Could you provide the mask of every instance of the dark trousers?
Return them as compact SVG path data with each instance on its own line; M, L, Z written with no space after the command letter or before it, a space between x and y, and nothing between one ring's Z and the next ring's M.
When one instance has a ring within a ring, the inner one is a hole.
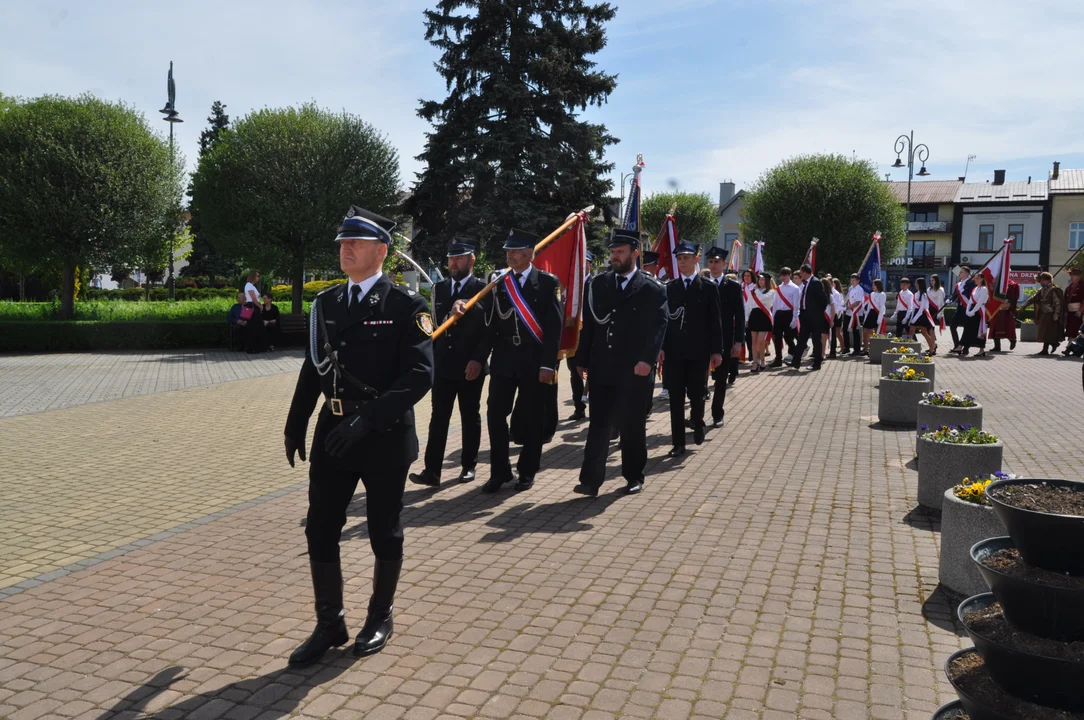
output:
M569 372L570 378L570 382L575 408L578 411L586 411L586 405L582 400L585 389L584 379L580 377L576 370L575 359L571 357L566 360L566 367Z
M955 312L952 314L952 318L949 324L951 335L953 339L953 348L957 347L961 345L961 338L959 332L964 327L966 315L965 308L961 306L956 308Z
M974 316L967 317L964 323L962 343L965 348L975 347L984 349L986 344L986 334L980 334L981 315L977 312Z
M245 327L245 349L247 353L264 352L267 348L267 334L263 321L261 309L256 305L248 302L245 306L253 308L254 312L252 316Z
M746 329L745 333L745 337L746 355L747 359L752 359L752 333L750 329Z
M853 353L857 353L861 351L862 347L862 324L860 318L856 319L850 314L845 314L843 318L843 325L844 351L849 350ZM854 325L852 328L852 321Z
M732 383L735 382L738 375L739 366L740 362L739 358L731 357L727 360L728 372L728 382Z
M461 466L465 469L473 469L476 465L481 435L480 400L485 377L480 376L472 381L435 377L431 393L432 410L424 461L426 470L439 477L444 460L449 424L454 403L458 400L462 434L462 451Z
M896 317L896 337L907 337L910 330L910 328L905 325L903 321L906 315L906 312L897 312Z
M672 444L682 448L685 444L685 423L684 410L686 397L690 400L691 416L694 429L703 428L707 374L708 370L708 358L687 358L667 356L663 369L665 386L669 392L669 396Z
M725 411L724 405L726 396L728 373L728 365L725 359L724 363L711 372L711 378L713 382L713 392L711 402L711 414L713 422L720 422L724 419Z
M791 325L793 318L793 311L788 310L786 311L777 311L774 315L772 340L775 351L776 359L781 362L784 355L781 348L785 340L787 347L787 354L795 355L795 333Z
M808 310L800 315L799 328L796 353L792 362L797 365L812 337L812 356L814 365L819 366L823 359L823 351L822 338L824 321L823 314L819 314Z
M266 341L269 346L274 346L281 345L280 339L281 335L278 320L269 325L265 325Z
M611 435L611 426L618 427L621 439L621 475L629 482L643 481L647 457L646 440L646 414L642 411L650 397L654 383L652 377L633 376L621 385L591 383L591 412L588 432L580 475L580 482L589 487L599 487L603 483Z
M533 478L539 469L543 438L543 387L536 376L517 378L492 375L490 379L489 395L487 403L487 424L489 436L491 476L505 482L512 479L509 451L509 436L508 419L516 403L516 395L519 394L519 402L526 403L525 407L538 409L523 414L522 438L517 425L517 440L523 445L516 465L520 476Z
M384 468L361 474L341 467L324 450L324 442L329 432L338 421L324 421L322 417L316 431L310 454L309 487L309 505L305 530L310 558L315 562L338 562L340 557L339 544L342 530L347 520L347 509L353 497L359 479L363 482L366 492L365 497L367 528L371 547L376 558L387 561L401 560L403 556L403 533L400 521L403 496L409 465Z

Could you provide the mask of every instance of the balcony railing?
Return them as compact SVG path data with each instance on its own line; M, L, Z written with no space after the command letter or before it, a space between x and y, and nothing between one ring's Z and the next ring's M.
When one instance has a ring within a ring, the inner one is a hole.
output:
M909 232L951 232L951 222L945 221L926 221L922 222L907 222Z

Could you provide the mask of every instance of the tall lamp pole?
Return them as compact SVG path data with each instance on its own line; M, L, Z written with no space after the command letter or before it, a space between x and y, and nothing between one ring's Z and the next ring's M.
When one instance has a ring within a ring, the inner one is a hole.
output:
M897 168L905 167L900 155L906 151L908 159L906 165L908 169L907 202L907 215L910 216L911 204L911 185L912 179L915 174L913 166L917 156L921 166L920 170L917 174L921 177L930 175L925 166L929 153L928 147L924 144L914 145L913 130L908 134L902 134L897 138L894 148L897 153L896 162L890 167ZM905 226L905 243L908 239L910 220L908 216Z
M170 167L170 192L172 193L175 183L174 124L183 122L175 108L175 84L173 76L173 64L171 60L167 81L167 101L165 107L159 111L165 115L164 119L169 125ZM168 262L168 292L170 300L175 299L174 250L175 234L175 228L170 231L170 252Z

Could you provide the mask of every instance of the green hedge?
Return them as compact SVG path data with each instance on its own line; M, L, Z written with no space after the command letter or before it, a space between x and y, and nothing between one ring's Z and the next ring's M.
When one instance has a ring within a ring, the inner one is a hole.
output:
M0 352L49 352L115 349L168 349L198 347L225 347L228 343L228 325L224 320L220 322L194 321L129 321L123 322L55 321L40 323L14 322L0 322Z

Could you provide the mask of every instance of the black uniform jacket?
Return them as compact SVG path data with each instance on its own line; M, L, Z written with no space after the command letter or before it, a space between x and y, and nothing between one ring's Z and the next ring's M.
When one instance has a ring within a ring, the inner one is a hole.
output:
M489 324L480 342L474 359L484 359L492 353L490 372L495 376L516 378L537 377L540 368L556 369L557 359L563 324L563 314L559 305L560 282L555 275L533 266L521 289L523 296L543 331L542 344L538 343L515 314L511 299L501 280L486 305L486 313ZM519 345L514 344L518 326ZM508 319L501 319L500 314L509 314Z
M734 344L738 342L743 342L745 337L745 324L744 302L739 282L724 277L718 285L720 304L720 315L722 331L722 344L724 357L729 357Z
M802 294L799 295L799 304L800 316L803 320L807 317L816 318L823 318L824 313L829 304L829 299L819 278L815 277L811 277L807 282L807 286L804 291L805 295L804 303L805 309L801 309L801 302Z
M719 294L715 285L697 273L686 290L683 278L679 277L667 283L666 289L670 317L666 330L663 347L668 359L680 357L708 361L710 355L722 353L722 332ZM682 314L675 317L678 312Z
M378 397L373 398L346 378L339 378L337 397L344 400L366 403L356 412L373 428L335 464L361 473L367 470L408 465L419 456L413 407L430 390L433 381L432 320L423 297L413 291L394 285L384 274L361 301L362 305L352 313L347 312L346 284L329 288L318 295L315 301L327 327L330 343L344 372L373 389ZM303 437L311 414L321 395L332 397L334 372L330 369L321 376L312 362L311 350L306 355L298 380L286 424L286 435ZM327 434L341 419L322 406L313 445L322 444ZM316 333L317 357L322 362L327 356L322 329L317 321Z
M483 363L482 376L488 370L484 357L476 358L486 330L484 318L489 304L480 302L473 307L461 318L439 337L434 342L435 373L437 377L450 380L464 380L466 366L470 360L477 359ZM433 286L432 298L434 323L438 326L444 322L451 313L452 306L456 300L469 300L487 284L475 276L469 276L456 296L451 296L452 280L441 280Z
M584 311L577 363L587 369L591 384L618 385L632 378L635 364L644 362L654 366L665 335L667 324L667 302L665 286L658 280L642 272L634 273L624 289L618 294L615 274L611 270L592 279L586 299L588 304Z

